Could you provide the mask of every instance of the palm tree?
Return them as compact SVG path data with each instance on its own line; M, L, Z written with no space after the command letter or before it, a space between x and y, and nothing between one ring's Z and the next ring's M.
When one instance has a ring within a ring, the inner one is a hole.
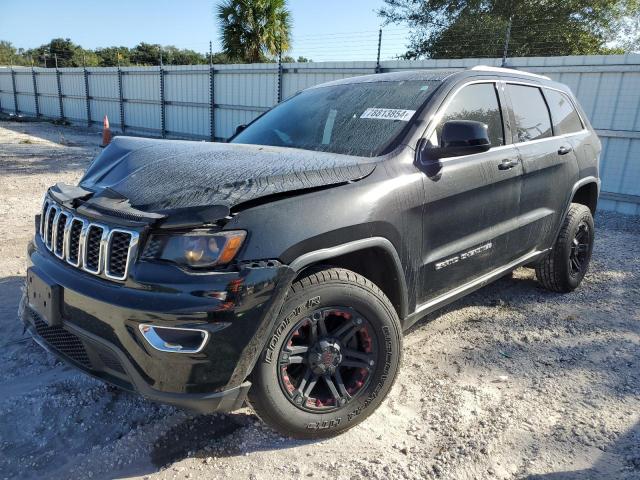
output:
M275 56L289 50L291 21L285 0L226 0L217 6L217 15L221 22L220 33L223 50L231 59L252 63L264 61L270 56Z

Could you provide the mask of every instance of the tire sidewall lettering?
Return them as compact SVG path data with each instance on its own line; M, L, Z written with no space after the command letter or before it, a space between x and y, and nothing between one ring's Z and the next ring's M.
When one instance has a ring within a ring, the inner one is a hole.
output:
M272 363L274 354L277 350L278 343L281 337L293 320L301 314L320 304L320 296L316 296L309 299L304 303L297 306L288 314L284 318L280 324L276 328L266 348L264 358L264 362L268 364Z
M382 332L384 337L385 353L385 362L378 382L373 390L363 402L357 408L346 414L346 421L350 422L357 417L376 399L386 383L387 382L392 365L393 352L392 335L390 328L387 326L382 326ZM335 417L335 418L307 424L306 428L312 430L323 430L338 427L342 421L342 417Z

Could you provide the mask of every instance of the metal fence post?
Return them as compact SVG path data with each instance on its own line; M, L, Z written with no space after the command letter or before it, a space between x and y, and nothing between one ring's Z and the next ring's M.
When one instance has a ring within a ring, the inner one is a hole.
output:
M59 109L59 116L61 120L64 120L64 111L63 100L61 82L61 73L57 66L56 68L56 72L57 88L58 93Z
M502 60L501 67L505 67L505 66L507 62L508 51L511 33L512 25L512 16L510 16L506 32L505 37L504 47Z
M279 48L278 57L278 61L277 84L277 103L280 103L282 100L282 79L283 75L282 60L282 55L281 48Z
M382 33L382 29L379 29L378 43L377 50L377 58L376 62L375 73L379 73L381 72L380 61L381 45Z
M162 59L161 64L159 68L159 88L160 98L161 132L161 137L164 138L166 137L166 117L165 104L164 81L164 70L162 64Z
M121 132L124 134L125 132L125 116L123 99L122 76L122 72L120 67L118 66L117 72L118 92L119 97L120 123Z
M14 112L17 116L19 112L18 109L17 93L15 77L15 71L12 65L11 68L11 75L12 85L14 104Z
M212 47L212 43L210 40L209 45L209 79L210 99L209 103L210 123L210 141L215 143L215 120L214 85L214 75L215 73L213 65Z
M85 102L87 121L87 126L90 127L92 123L91 118L91 107L90 103L89 84L88 71L86 65L85 55L83 53L83 73L84 77L85 95Z
M36 116L37 118L40 117L39 100L37 85L37 79L36 77L37 75L33 66L32 67L32 79L33 85L34 101Z

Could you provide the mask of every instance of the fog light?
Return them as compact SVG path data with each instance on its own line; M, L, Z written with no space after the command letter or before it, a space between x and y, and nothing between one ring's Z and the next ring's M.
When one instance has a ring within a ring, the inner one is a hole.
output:
M147 324L140 324L139 329L144 338L154 349L165 352L182 353L198 353L203 349L208 339L209 334L206 330L156 326Z

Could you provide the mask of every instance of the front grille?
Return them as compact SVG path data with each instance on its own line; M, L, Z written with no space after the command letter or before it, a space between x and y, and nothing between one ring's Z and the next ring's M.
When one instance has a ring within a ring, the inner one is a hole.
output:
M39 336L48 344L56 350L87 368L93 368L84 346L77 336L71 333L59 326L49 326L35 311L30 311L34 326Z
M130 263L135 257L137 250L139 234L135 231L112 228L103 224L93 223L89 220L79 216L55 203L51 198L47 197L44 202L40 227L40 235L46 247L58 257L65 260L70 264L93 274L112 280L126 280Z

